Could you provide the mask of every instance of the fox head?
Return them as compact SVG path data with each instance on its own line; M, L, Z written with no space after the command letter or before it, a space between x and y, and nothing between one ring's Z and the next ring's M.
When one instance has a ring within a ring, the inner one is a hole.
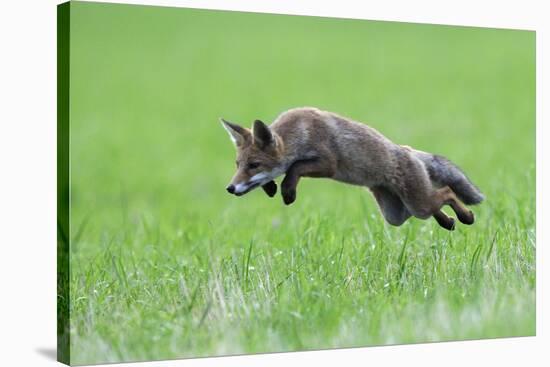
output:
M269 127L259 120L254 121L252 130L221 119L221 123L229 134L231 139L235 145L237 150L237 155L236 162L237 170L231 181L226 189L229 193L239 196L243 195L260 186L263 186L285 172L281 161L282 153L282 141Z

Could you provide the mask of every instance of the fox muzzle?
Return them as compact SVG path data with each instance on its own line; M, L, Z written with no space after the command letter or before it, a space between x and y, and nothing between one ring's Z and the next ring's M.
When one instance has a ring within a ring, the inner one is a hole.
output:
M227 186L226 189L228 193L233 194L237 196L241 196L266 183L271 181L271 177L265 173L259 173L254 176L249 180L247 182L234 184L232 183Z

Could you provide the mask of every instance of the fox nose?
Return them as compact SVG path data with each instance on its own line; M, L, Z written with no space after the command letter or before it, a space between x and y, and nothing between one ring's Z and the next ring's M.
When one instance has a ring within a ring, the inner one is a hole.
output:
M235 191L235 186L232 184L231 184L225 189L231 194L233 194Z

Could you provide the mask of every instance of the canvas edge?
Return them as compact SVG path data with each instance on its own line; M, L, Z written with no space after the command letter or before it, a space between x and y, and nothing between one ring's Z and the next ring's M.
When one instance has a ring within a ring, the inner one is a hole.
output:
M57 5L57 183L56 187L57 195L57 360L62 363L70 365L70 273L70 217L69 164L69 116L70 60L70 1Z

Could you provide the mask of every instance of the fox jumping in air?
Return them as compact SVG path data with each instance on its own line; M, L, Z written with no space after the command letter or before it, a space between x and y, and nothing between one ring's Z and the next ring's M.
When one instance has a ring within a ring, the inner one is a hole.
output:
M228 132L237 149L237 171L227 187L229 193L241 196L260 186L271 198L276 194L277 186L274 179L285 174L280 187L284 203L288 205L296 200L297 185L301 177L330 178L341 182L368 187L373 194L386 221L392 225L399 226L412 216L422 219L435 218L439 225L448 230L455 230L455 220L440 209L445 205L450 205L461 223L474 224L474 214L463 205L473 205L484 201L484 196L459 168L446 158L394 143L373 128L330 112L308 107L289 110L283 113L269 126L256 119L251 130L221 119L222 125Z

